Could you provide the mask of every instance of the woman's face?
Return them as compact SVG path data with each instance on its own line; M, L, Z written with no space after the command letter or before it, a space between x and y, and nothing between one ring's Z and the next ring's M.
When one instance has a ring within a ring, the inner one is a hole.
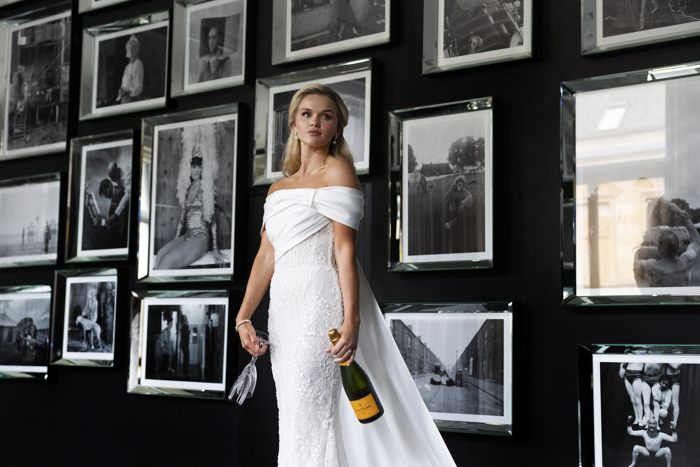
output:
M309 95L302 100L296 113L295 121L291 128L297 131L297 135L300 141L308 146L315 147L329 146L334 138L340 134L338 130L338 118L339 112L333 101L328 97L320 95Z
M190 174L192 179L196 180L201 178L202 170L202 166L199 164L192 164L191 167L191 172Z

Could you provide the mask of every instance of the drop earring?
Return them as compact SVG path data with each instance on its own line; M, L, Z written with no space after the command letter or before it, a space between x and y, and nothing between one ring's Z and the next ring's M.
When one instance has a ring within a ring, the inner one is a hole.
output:
M334 146L337 142L337 138L339 137L337 137L333 140L332 144L334 144Z
M295 129L295 137L294 135L295 139L298 139L297 132Z

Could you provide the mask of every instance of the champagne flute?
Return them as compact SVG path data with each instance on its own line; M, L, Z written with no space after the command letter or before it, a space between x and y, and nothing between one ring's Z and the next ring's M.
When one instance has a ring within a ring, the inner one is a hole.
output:
M228 396L228 400L237 404L241 406L245 399L251 397L256 386L257 378L257 370L255 366L258 356L259 355L253 355L250 362L243 370L241 374L237 379L232 387ZM264 331L256 331L256 336L261 346L269 346L270 344L268 336Z

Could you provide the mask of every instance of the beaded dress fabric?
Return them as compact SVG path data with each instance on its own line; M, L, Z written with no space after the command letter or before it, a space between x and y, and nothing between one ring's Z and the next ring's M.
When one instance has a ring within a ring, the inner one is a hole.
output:
M270 288L269 330L271 364L276 387L279 416L279 444L278 467L449 467L455 465L425 405L392 337L361 269L358 264L361 327L356 360L368 374L385 409L383 417L369 424L359 423L342 388L339 365L324 350L329 347L328 330L342 326L344 315L342 297L334 254L333 221L338 222L357 230L362 217L364 201L360 190L344 187L325 187L317 189L300 188L275 191L266 199L263 227L275 251L275 266Z

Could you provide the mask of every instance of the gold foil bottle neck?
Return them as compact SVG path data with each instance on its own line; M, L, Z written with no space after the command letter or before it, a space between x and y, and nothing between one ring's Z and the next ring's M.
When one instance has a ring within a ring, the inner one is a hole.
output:
M339 341L341 336L340 335L337 329L331 329L328 333L330 341L334 346Z

